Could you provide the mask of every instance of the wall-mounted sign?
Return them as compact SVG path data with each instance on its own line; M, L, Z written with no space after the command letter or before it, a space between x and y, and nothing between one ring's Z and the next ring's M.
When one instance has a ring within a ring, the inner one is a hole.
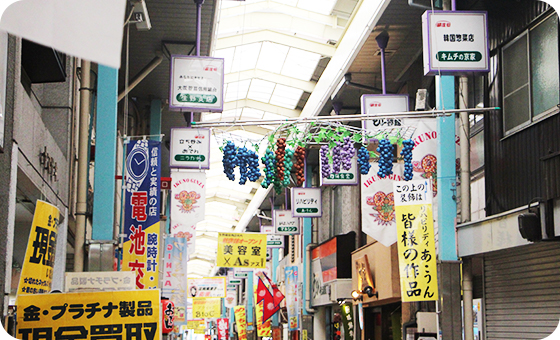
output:
M409 110L409 99L408 95L394 95L372 94L367 94L361 96L361 114L374 114L383 115L398 112L405 112ZM363 121L362 125L364 129L370 132L374 132L387 126L400 126L401 124L400 120L396 119L367 119Z
M209 169L210 159L210 129L198 128L171 128L170 149L170 167L197 169Z
M307 188L293 187L291 192L292 204L292 216L297 217L322 217L322 209L321 188Z
M225 296L226 277L220 277L191 278L187 279L189 297L196 298L224 298Z
M355 262L356 272L358 280L358 289L363 292L365 291L366 287L370 287L375 290L375 288L372 277L368 259L365 253L363 256L356 259Z
M453 74L465 72L489 72L489 61L487 12L445 11L427 11L422 15L424 73L428 75L445 74Z
M265 268L266 262L266 234L254 233L218 233L217 266L222 267L261 268Z
M135 274L131 271L105 271L103 272L69 272L65 273L65 291L68 292L80 289L113 290L134 290L136 287Z
M428 180L418 180L394 182L394 194L395 210L397 225L397 233L399 237L398 248L401 294L402 302L438 300L437 267L436 263L435 242L432 212L432 181Z
M300 231L299 226L299 217L293 217L291 210L274 210L273 224L275 228L275 233L277 234L288 235L299 234Z
M283 248L284 246L284 235L274 235L271 234L267 235L267 247L270 248Z
M321 174L320 179L320 186L333 185L357 185L358 181L358 175L357 158L355 155L351 160L351 168L348 170L344 170L341 168L340 172L336 174L332 173L327 177L325 179ZM318 157L320 158L320 169L322 169L322 157Z
M195 111L222 111L223 107L224 60L219 58L171 55L171 62L170 96L169 105L170 109L183 109Z

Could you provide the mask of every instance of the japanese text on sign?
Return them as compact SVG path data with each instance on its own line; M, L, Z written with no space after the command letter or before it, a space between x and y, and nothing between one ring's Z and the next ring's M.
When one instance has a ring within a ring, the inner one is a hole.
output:
M261 268L265 268L266 260L267 234L236 233L219 233L218 242L217 265L223 267Z

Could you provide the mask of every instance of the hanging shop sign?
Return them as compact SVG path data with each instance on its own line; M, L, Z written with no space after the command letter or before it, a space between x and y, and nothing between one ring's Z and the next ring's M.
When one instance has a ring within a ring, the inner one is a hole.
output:
M354 338L354 320L353 305L349 303L345 303L341 306L342 320L344 331L344 336L345 340L353 340Z
M184 109L198 112L203 111L223 111L224 58L201 57L177 55L171 55L170 97L169 104L170 109Z
M321 188L304 188L294 187L291 189L292 209L292 217L322 217L322 207Z
M171 235L174 237L183 239L185 249L187 255L193 254L195 250L196 238L196 224L191 224L191 225L179 223L173 224L173 222L170 226Z
M162 282L162 294L174 302L175 310L175 317L174 321L175 327L185 323L185 311L187 307L187 256L185 246L186 242L186 238L172 237L165 237L164 266Z
M229 319L225 318L220 318L218 319L217 320L217 326L218 340L229 340Z
M401 296L403 302L438 300L437 272L434 231L431 203L433 197L430 180L413 180L394 183L394 192L397 221L397 232L399 236L398 246Z
M136 289L152 289L158 286L159 247L160 241L159 237L160 225L160 141L137 140L127 143L127 155L125 165L126 180L125 187L124 229L125 233L123 248L123 260L122 265L123 271L134 271L136 275Z
M176 234L180 232L190 232L190 228L182 229L187 226L191 226L203 220L205 215L205 209L206 173L197 171L172 171L171 176L172 180L171 185L171 205L170 203L171 214L172 234Z
M122 272L124 271L105 271L103 272L69 272L65 273L65 292L69 292L77 290L89 289L102 290L132 290L136 288L135 279L135 274L130 271Z
M187 329L193 330L195 334L204 334L206 329L206 321L203 319L196 319L191 320L187 320Z
M173 331L174 323L174 305L172 301L168 299L163 299L161 300L162 308L162 334L168 334L172 332Z
M210 161L210 129L200 128L171 128L170 151L170 168L209 169Z
M236 306L237 304L237 290L235 286L230 286L228 285L226 289L226 297L224 301L224 304L226 308L232 308Z
M398 112L405 112L409 110L409 99L408 95L365 94L361 96L361 114L375 114L380 115ZM393 126L400 126L401 124L400 120L393 119L388 115L388 119L371 119L363 120L362 127L368 132L377 131L381 128L385 129L385 128Z
M234 272L233 270L229 270L227 273L227 280L226 291L229 286L232 285L234 286L239 285L242 283L242 279L234 277ZM227 297L227 292L226 295Z
M234 309L234 313L237 331L238 337L239 340L247 340L247 326L246 313L245 306L241 305L242 306L235 306Z
M391 245L397 241L397 237L394 204L394 199L392 182L403 180L402 173L403 165L398 163L393 164L393 174L381 178L377 173L379 169L378 163L373 163L368 175L361 177L361 199L362 221L362 231L387 247Z
M17 339L95 339L105 338L109 335L114 339L159 340L161 336L160 321L160 290L137 291L125 291L82 293L45 294L39 299L35 296L29 295L22 295L18 297L17 305L18 309L17 318Z
M427 11L422 15L424 75L449 74L454 74L466 72L489 72L489 58L487 12L447 11Z
M189 297L196 298L225 298L226 277L221 277L190 278L187 279L188 287Z
M233 268L234 272L233 276L235 277L233 278L238 278L242 279L247 278L250 276L248 275L252 275L252 270L249 270L241 268Z
M270 248L284 248L284 236L282 235L278 235L268 234L267 237L267 247Z
M299 310L300 312L298 293L298 266L286 266L285 269L286 299L286 303L288 318L289 330L292 331L299 329Z
M275 234L290 235L300 234L299 217L293 217L291 210L274 210L273 220L273 224L275 229Z
M324 177L320 174L320 186L337 185L357 185L358 181L358 173L357 158L355 155L351 160L351 166L349 170L345 170L341 169L339 173L330 173L328 177ZM319 157L320 165L320 172L323 168L321 165L323 161L323 157Z
M221 298L193 298L192 301L192 309L193 317L196 319L205 318L203 319L213 318L217 318L221 316L221 308L222 302Z
M60 219L60 212L57 207L41 200L37 200L23 265L18 288L18 296L21 294L31 294L46 293L50 292L52 283L53 269L55 259L57 236Z
M358 289L362 292L366 291L366 288L369 287L375 291L375 287L372 276L368 259L367 254L363 255L355 260L356 275L358 279Z
M267 235L258 233L219 233L218 238L217 266L222 267L260 268L265 268L266 262L266 241Z

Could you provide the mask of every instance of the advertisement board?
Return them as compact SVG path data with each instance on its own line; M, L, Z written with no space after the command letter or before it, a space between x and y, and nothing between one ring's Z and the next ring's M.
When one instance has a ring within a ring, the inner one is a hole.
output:
M258 233L218 233L217 266L222 267L261 268L265 268L266 264L266 259L267 235Z
M171 128L170 151L170 168L177 168L204 169L209 169L210 161L210 129L200 128Z
M293 217L291 210L274 210L273 220L273 224L275 229L275 234L288 235L294 235L300 233L300 221L298 217Z
M322 217L322 209L321 188L304 188L294 187L291 189L292 211L292 217Z

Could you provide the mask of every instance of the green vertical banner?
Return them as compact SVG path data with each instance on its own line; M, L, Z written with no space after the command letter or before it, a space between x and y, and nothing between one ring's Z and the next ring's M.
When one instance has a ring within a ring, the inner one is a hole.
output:
M352 304L346 303L341 306L342 316L342 321L344 329L344 334L345 340L353 340L354 336L354 320Z

